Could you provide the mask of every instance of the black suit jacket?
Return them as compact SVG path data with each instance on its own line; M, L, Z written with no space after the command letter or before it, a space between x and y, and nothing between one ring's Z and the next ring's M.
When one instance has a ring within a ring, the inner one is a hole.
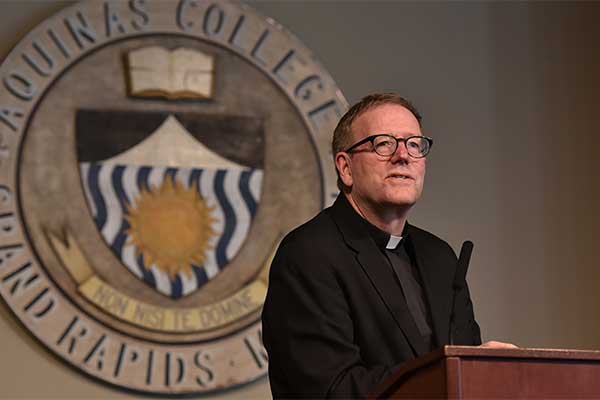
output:
M428 352L409 311L391 266L366 229L365 222L354 210L344 196L340 195L333 206L324 210L310 221L288 234L280 245L271 267L268 292L263 311L263 341L269 356L269 376L274 398L364 397L383 379L402 363ZM424 230L408 225L407 230L430 310L434 345L439 346L449 343L449 328L452 311L453 284L457 260L455 253L447 243ZM472 306L466 282L462 282L454 304L454 344L477 345L481 343L479 328L474 319Z

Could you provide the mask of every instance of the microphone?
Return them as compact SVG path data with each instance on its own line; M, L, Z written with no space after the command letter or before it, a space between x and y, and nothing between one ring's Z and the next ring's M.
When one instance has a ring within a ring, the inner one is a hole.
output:
M473 248L473 243L470 241L465 241L462 245L456 268L454 282L453 286L456 291L462 288L462 284L465 280Z
M450 322L449 327L449 339L450 345L454 345L453 328L455 316L454 311L457 293L462 289L466 279L466 276L473 248L473 243L470 241L465 241L462 245L456 267L453 285L452 305Z

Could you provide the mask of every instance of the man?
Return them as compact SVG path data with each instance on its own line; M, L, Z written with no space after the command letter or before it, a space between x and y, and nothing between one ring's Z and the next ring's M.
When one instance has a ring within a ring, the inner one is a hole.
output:
M433 141L421 134L421 116L410 102L395 94L373 94L362 99L343 116L334 132L332 147L341 192L333 206L324 210L310 221L288 234L282 242L271 266L269 288L263 311L263 340L270 359L269 375L273 396L286 398L365 397L400 364L449 343L452 334L454 344L481 345L479 326L475 321L466 281L460 282L455 298L453 288L457 258L448 244L435 236L407 223L408 212L421 196L426 168L426 158ZM450 334L451 317L453 330Z

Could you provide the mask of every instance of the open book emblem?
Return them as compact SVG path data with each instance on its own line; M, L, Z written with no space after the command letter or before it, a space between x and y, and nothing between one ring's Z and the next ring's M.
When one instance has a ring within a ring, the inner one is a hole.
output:
M185 98L198 99L211 98L213 93L212 87L213 83L214 57L194 49L182 48L171 50L156 46L150 46L131 51L127 54L129 95L136 97L164 97L170 99Z

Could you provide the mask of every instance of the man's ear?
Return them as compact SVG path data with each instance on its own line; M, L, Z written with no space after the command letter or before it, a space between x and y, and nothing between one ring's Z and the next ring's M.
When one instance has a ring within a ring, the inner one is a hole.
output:
M350 165L351 161L349 154L342 152L338 152L335 157L335 162L338 173L341 180L345 186L350 187L352 186L353 182L352 174Z

